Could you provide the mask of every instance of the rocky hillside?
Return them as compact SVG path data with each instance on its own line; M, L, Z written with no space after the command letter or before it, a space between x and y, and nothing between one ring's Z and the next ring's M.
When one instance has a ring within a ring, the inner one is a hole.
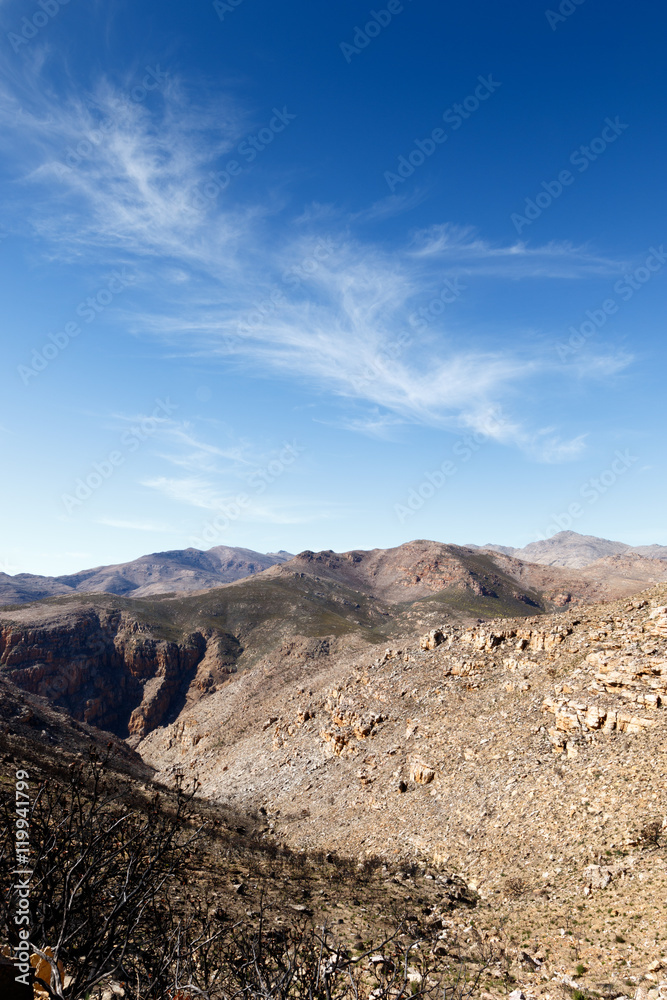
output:
M155 773L125 741L86 723L77 722L66 712L53 706L47 699L33 695L14 684L5 676L0 675L0 746L4 752L13 754L12 758L27 768L34 763L42 765L48 762L55 767L60 761L65 767L75 758L88 758L92 753L101 759L111 756L115 772L141 782L152 782Z
M461 878L440 871L434 877L414 868L406 880L404 872L373 859L366 865L331 851L309 856L300 851L277 850L261 811L239 813L221 803L190 797L191 784L185 782L187 802L179 805L176 791L156 782L150 767L112 735L74 721L0 677L0 798L5 821L0 826L0 876L5 887L14 882L16 774L20 771L24 798L30 801L31 855L35 868L31 885L31 911L43 917L31 927L31 944L49 953L58 936L61 893L53 891L49 876L75 887L68 935L57 956L67 996L82 962L93 976L101 971L99 943L111 905L115 906L110 944L120 940L128 923L121 908L128 903L134 932L123 957L123 972L104 976L95 988L76 991L95 1000L142 995L128 969L145 976L147 991L158 997L191 995L169 988L187 960L189 951L203 941L206 961L196 966L201 986L215 986L217 998L241 993L234 971L246 965L253 943L261 936L263 969L283 955L282 942L289 943L291 958L294 946L305 970L313 970L312 934L327 925L325 948L341 949L338 982L345 992L349 967L365 987L354 994L367 998L377 982L373 957L388 942L397 959L410 946L410 972L425 966L449 982L450 955L457 964L464 953L474 974L480 967L480 956L456 934L444 950L437 936L443 923L464 926L480 900ZM16 968L7 942L15 937L14 908L5 904L0 913L0 996L8 999L24 994L15 990ZM184 850L156 861L171 817ZM165 964L173 957L160 946L177 933L179 966L165 976ZM94 950L72 943L72 934L88 935L93 924ZM32 957L42 979L49 979L49 968ZM139 942L140 958L133 969L133 942ZM220 972L227 973L230 990L220 988ZM149 919L137 933L137 912ZM151 892L159 892L158 907L152 909ZM180 862L165 872L170 860ZM34 996L47 996L36 987ZM156 977L164 976L156 991Z
M378 654L344 655L326 646L287 649L232 678L226 688L194 706L173 724L153 731L137 748L166 783L179 773L199 776L203 794L238 808L261 808L276 842L307 848L337 848L361 857L378 854L406 867L415 861L436 874L439 868L457 873L480 894L482 906L474 921L478 932L497 942L509 933L524 942L515 975L530 995L568 996L574 988L610 996L633 995L643 976L647 990L660 980L663 905L667 903L667 754L667 586L632 599L545 616L464 625L447 623L422 635L410 633Z
M23 609L0 626L0 660L5 675L22 688L66 709L73 717L124 736L144 734L164 721L170 713L177 715L192 693L211 687L224 669L233 670L236 649L233 640L207 630L186 635L179 641L168 641L138 617L116 608L73 605L56 608L47 604L26 613Z
M73 593L109 593L121 596L139 597L170 592L186 592L214 587L253 575L292 557L288 552L262 554L248 549L217 546L205 552L193 548L149 554L127 563L99 567L64 576L48 577L26 574L9 575L0 572L0 604L6 605Z
M295 642L231 679L226 687L196 704L172 725L158 729L138 744L141 755L166 776L176 768L196 769L207 794L265 806L273 815L293 814L286 826L279 822L283 835L313 845L327 835L327 823L335 821L340 839L352 849L441 852L455 858L456 870L476 868L476 881L489 892L499 885L491 839L502 856L502 870L523 870L525 850L514 831L497 822L504 811L518 809L517 817L551 803L542 845L532 844L530 870L546 865L549 844L568 821L572 802L565 798L560 806L549 774L566 760L572 769L602 768L588 790L598 805L582 818L588 830L584 855L595 845L602 851L626 843L634 819L662 817L667 808L659 781L667 778L667 758L660 757L667 719L667 587L625 604L614 603L553 616L505 620L469 626L451 623L386 649L379 655L343 655L327 642ZM615 757L651 754L652 772L644 775L652 789L623 804L609 784L618 785L615 774L604 774ZM369 808L377 814L370 830L366 818ZM308 819L294 818L307 807ZM446 831L438 818L447 815Z
M23 689L44 697L71 713L73 717L126 737L140 738L153 728L171 721L196 700L212 695L231 675L300 633L313 638L325 635L373 645L387 639L387 612L364 595L293 574L282 581L257 577L191 597L133 600L103 595L58 598L5 611L0 617L0 670Z
M354 921L355 896L341 910L322 860L320 901L291 901L357 928L403 898L437 934L445 954L454 940L490 951L484 1000L497 1000L513 982L528 997L565 1000L574 993L616 997L657 989L661 977L663 904L667 903L667 754L667 585L597 605L572 596L558 610L526 582L582 581L581 573L480 554L425 542L388 553L307 553L250 579L188 597L139 600L94 596L65 597L3 613L0 622L4 706L0 736L8 741L17 725L47 744L90 739L91 726L52 712L38 696L130 738L148 778L170 786L180 774L199 779L201 795L234 815L257 817L266 849L334 851L380 865L383 899ZM448 886L465 886L476 902L474 915L447 902ZM260 883L249 860L229 892Z
M631 594L649 584L667 581L667 562L635 556L617 556L601 559L579 571L557 566L543 566L501 553L443 544L426 540L418 540L391 549L357 550L340 554L333 552L302 552L287 563L273 568L269 575L283 578L297 571L340 583L396 605L430 600L473 613L485 614L485 599L490 599L487 614L515 613L523 607L535 610L551 610L574 603L601 601Z

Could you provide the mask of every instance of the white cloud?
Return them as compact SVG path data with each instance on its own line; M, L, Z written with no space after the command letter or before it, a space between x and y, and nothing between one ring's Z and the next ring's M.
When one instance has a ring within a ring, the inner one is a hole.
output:
M574 460L582 455L586 446L586 434L582 434L568 441L561 441L559 437L548 432L540 432L530 440L528 450L532 451L535 457L540 461L553 464ZM547 438L546 434L551 434Z
M591 351L584 352L580 355L576 354L572 363L580 377L608 379L625 370L634 362L634 356L626 351L620 350L614 353L604 353L596 354ZM566 358L565 364L569 363Z
M352 416L344 416L337 420L321 420L316 418L315 422L343 428L373 438L385 440L394 438L397 429L405 425L405 421L391 414L383 413L376 410L370 413L358 417Z
M524 241L518 241L506 245L496 244L479 236L474 227L444 223L414 232L409 252L415 259L445 262L454 261L459 268L464 267L479 275L518 278L574 279L588 276L621 274L627 263L596 255L584 246L577 246L567 241L551 241L547 244L531 246Z
M159 492L169 499L188 505L210 510L218 510L227 504L232 503L235 497L221 495L217 490L214 485L200 478L179 478L160 476L142 480L141 485Z
M374 203L368 208L353 214L350 217L351 221L364 222L373 222L387 219L411 210L425 201L429 193L427 189L417 187L410 194L392 194L381 199Z
M153 104L128 101L125 93L104 80L89 98L57 96L34 80L25 87L21 102L5 88L0 115L7 141L17 126L30 158L21 162L23 190L31 192L33 226L54 255L89 261L93 255L106 266L131 259L138 268L137 286L164 301L163 311L130 309L126 318L136 333L157 336L178 356L201 358L303 382L339 399L370 407L366 416L347 418L349 428L378 434L395 420L442 427L475 426L476 415L496 405L523 382L559 368L556 362L515 346L491 351L446 341L436 330L417 337L409 316L449 272L514 279L572 279L615 272L621 265L564 242L531 247L522 241L500 246L482 238L470 227L442 224L415 233L407 245L389 250L354 238L347 228L355 219L338 220L332 206L312 206L298 221L278 228L271 216L280 206L241 203L232 186L195 201L193 196L245 132L248 120L236 103L214 98L192 101L177 80L169 79L155 91ZM169 434L180 447L168 459L188 472L210 474L220 461L244 464L244 455L198 442L186 428L170 425ZM542 436L508 419L497 439L536 454L577 455L581 439L538 446ZM211 509L222 499L196 477L151 479L152 487ZM416 192L408 198L394 197L381 200L356 218L367 222L403 211L422 196ZM62 167L68 151L84 140L91 150L73 170ZM106 116L114 126L98 140L99 124ZM39 200L40 191L48 197L49 211Z
M169 443L181 449L159 455L175 466L197 473L208 473L226 471L238 472L243 469L247 470L257 464L253 458L250 444L245 441L238 441L225 447L206 442L196 436L190 423L177 424L173 421L166 434ZM225 437L230 436L226 432Z
M296 525L314 523L350 514L351 504L332 502L313 506L312 498L300 496L283 496L268 500L257 495L248 494L246 484L245 491L241 488L234 494L220 492L212 482L202 479L158 477L142 481L143 486L157 491L171 501L187 506L206 510L211 512L202 523L199 530L203 531L207 525L215 525L215 514L221 514L225 530L233 522L284 525ZM241 503L239 495L243 493L245 499Z

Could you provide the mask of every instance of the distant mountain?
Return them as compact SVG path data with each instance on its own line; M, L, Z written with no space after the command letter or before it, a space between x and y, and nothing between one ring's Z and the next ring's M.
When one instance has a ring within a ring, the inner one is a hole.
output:
M26 573L11 575L0 573L0 605L15 604L34 601L53 596L57 596L72 593L72 588L59 584L55 578L30 574Z
M470 548L488 550L498 552L510 556L514 555L519 550L511 546L506 546L495 544L488 544L483 546L469 545Z
M651 545L638 546L630 548L630 552L634 554L639 555L645 558L658 559L667 559L667 546L655 544Z
M27 574L8 575L0 572L0 605L22 603L65 594L99 592L128 597L144 597L162 593L201 590L219 586L260 573L270 567L292 558L292 554L282 551L264 554L243 548L216 546L204 552L193 548L149 554L127 563L94 568L63 576L50 577Z
M581 534L571 531L562 531L547 539L531 543L522 548L515 548L493 544L479 547L487 550L496 551L524 561L551 566L560 566L577 569L590 565L600 559L619 555L634 556L651 559L667 559L667 546L657 545L631 546L624 543Z

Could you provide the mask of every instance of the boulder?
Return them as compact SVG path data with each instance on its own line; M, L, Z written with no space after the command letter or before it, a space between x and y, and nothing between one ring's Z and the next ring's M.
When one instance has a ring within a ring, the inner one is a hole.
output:
M445 642L445 635L441 629L433 629L421 637L420 642L420 648L423 650L430 650L434 649Z
M606 888L611 881L614 874L610 868L604 867L597 865L590 865L585 869L584 874L587 884L592 890L601 890Z
M414 758L410 764L410 777L416 784L429 784L434 780L436 772L434 767L433 767L421 758Z

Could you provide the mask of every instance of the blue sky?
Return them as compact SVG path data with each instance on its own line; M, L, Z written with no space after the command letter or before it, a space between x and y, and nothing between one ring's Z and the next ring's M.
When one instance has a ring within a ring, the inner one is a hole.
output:
M639 543L666 542L664 291L667 269L664 182L664 10L651 3L584 2L444 5L431 0L320 3L252 1L179 3L0 0L0 137L3 387L0 420L4 471L0 570L56 574L189 545L237 544L264 551L389 546L414 538L521 545L564 528Z

